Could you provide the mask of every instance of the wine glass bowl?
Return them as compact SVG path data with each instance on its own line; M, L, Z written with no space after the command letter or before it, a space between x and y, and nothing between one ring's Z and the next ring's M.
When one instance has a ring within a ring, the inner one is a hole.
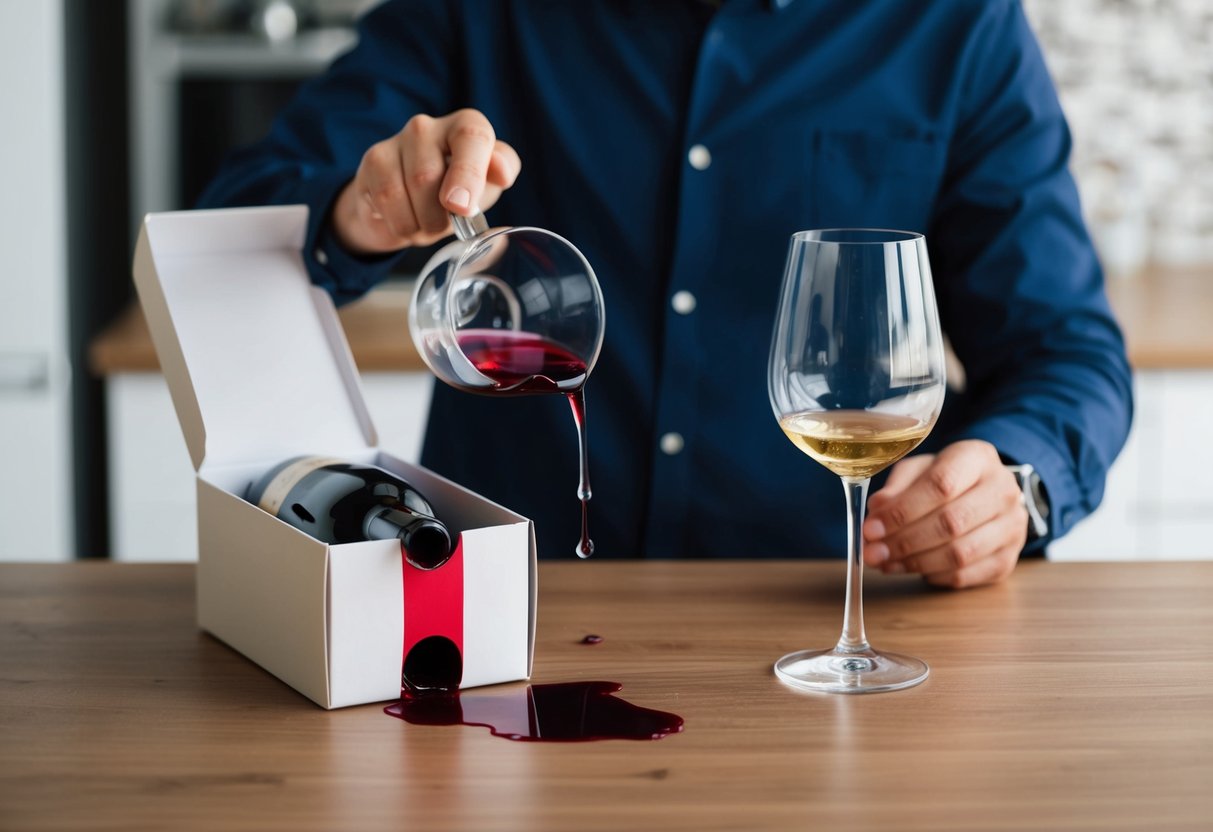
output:
M930 669L920 659L872 650L865 635L862 613L862 522L870 478L909 453L926 437L940 414L945 390L943 347L925 240L919 233L873 229L834 229L800 232L792 236L772 341L768 380L772 408L782 430L799 449L842 479L848 507L848 561L847 594L842 637L833 649L792 652L775 663L775 673L785 683L803 689L831 692L872 692L912 686L925 679Z
M420 273L409 309L409 327L415 346L429 369L445 383L468 392L497 396L563 394L569 399L578 436L580 476L577 494L582 510L581 537L574 551L581 558L589 557L595 549L588 533L587 504L592 494L589 478L584 387L601 351L605 329L605 312L602 291L590 263L573 244L553 232L533 227L489 228L481 213L469 218L450 216L458 239L438 250Z
M604 336L603 295L591 265L571 243L553 232L531 227L485 229L451 243L436 252L418 277L409 311L410 333L423 360L435 375L450 385L472 392L500 395L552 392L569 393L581 388L596 362Z

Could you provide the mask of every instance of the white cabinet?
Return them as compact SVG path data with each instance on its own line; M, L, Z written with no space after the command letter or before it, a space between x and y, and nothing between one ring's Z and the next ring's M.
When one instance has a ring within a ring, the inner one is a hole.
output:
M185 561L197 559L194 473L164 379L158 372L125 372L112 375L107 379L110 467L110 509L113 558L126 561ZM413 463L418 459L432 388L432 375L420 372L385 372L363 374L363 391L379 436L379 444Z
M0 299L0 479L0 528L4 529L0 560L67 560L74 556L74 504L70 463L70 368L68 363L64 170L64 20L61 2L0 2L0 86L4 120L4 147L0 157Z
M1053 560L1190 559L1213 559L1213 443L1206 438L1213 429L1213 370L1151 370L1138 373L1135 380L1136 418L1125 450L1114 464L1101 508L1048 550Z

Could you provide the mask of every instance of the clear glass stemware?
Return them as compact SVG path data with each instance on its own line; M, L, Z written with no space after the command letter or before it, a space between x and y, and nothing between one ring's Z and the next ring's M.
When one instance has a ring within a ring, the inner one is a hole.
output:
M843 633L834 648L793 652L776 661L775 674L785 683L801 689L841 693L877 692L920 684L930 672L925 662L914 657L874 651L866 638L862 605L862 527L870 478L909 453L927 436L939 415L945 392L944 353L925 240L920 233L871 229L836 229L799 232L791 238L769 361L769 392L774 413L786 435L797 447L842 479L848 508L848 561Z

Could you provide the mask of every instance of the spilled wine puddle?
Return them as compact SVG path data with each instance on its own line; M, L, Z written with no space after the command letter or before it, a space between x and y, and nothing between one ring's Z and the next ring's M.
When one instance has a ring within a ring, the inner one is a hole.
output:
M657 740L683 730L684 720L676 714L640 707L614 696L623 686L619 683L603 681L579 682L531 685L507 690L480 689L418 693L402 692L401 700L385 708L385 713L415 725L466 725L487 727L494 736L517 741L538 742L570 742L614 739Z

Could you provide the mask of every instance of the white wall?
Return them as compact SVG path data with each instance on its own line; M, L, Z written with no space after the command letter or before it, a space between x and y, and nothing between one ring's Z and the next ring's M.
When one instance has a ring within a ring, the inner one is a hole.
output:
M1052 560L1207 560L1213 558L1213 485L1208 481L1213 467L1213 444L1204 440L1205 428L1213 414L1213 370L1157 370L1138 373L1135 379L1135 419L1125 450L1112 466L1102 504L1094 514L1078 524L1068 536L1048 548Z
M1074 134L1073 165L1092 232L1110 273L1130 273L1146 260L1171 266L1213 263L1213 2L1209 0L1025 0L1024 6L1037 31Z
M3 151L0 155L0 530L0 560L64 560L73 556L74 531L70 468L70 434L66 283L63 37L63 9L60 0L0 1L0 112L4 113Z

